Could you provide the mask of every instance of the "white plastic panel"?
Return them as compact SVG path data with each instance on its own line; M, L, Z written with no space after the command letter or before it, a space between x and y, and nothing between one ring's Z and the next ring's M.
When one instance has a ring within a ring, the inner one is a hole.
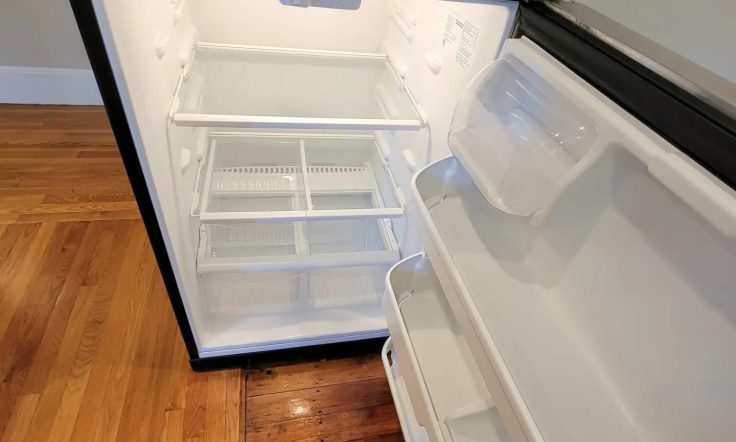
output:
M243 4L236 4L229 0L210 0L206 2L190 2L202 40L227 43L283 47L295 47L325 50L371 52L379 52L385 39L389 20L387 14L389 0L379 0L363 1L358 10L347 10L327 8L301 8L285 6L276 0L250 0Z
M425 427L431 441L494 441L509 440L477 365L449 307L429 261L420 255L415 255L402 261L392 268L387 276L387 295L384 300L389 328L391 332L395 357L401 360L400 371L418 423Z
M398 217L403 215L403 209L396 197L393 181L373 137L356 135L354 137L306 134L301 137L263 133L247 135L233 134L213 137L204 173L201 206L198 212L202 223L219 223L246 220L365 218Z
M727 440L736 430L729 411L736 407L736 385L733 381L736 359L730 350L736 343L736 303L731 297L736 281L732 270L736 264L736 243L707 223L651 175L638 159L621 146L610 149L562 195L544 223L538 227L490 206L454 158L439 161L419 173L415 183L430 238L444 266L451 268L450 278L481 342L473 351L484 374L496 372L521 417L528 416L533 426L527 430L549 441L692 440Z
M380 304L363 302L328 308L294 308L290 303L288 308L279 308L281 312L272 314L256 314L248 305L250 301L242 290L236 293L229 306L236 302L240 303L234 313L229 315L212 315L206 328L202 328L202 353L207 356L218 356L274 350L382 337L388 336L385 319ZM261 312L271 307L259 306ZM378 273L385 276L385 268ZM242 313L248 311L255 313L250 315Z
M731 380L736 360L727 349L736 344L735 303L729 298L736 281L731 270L736 264L734 235L736 195L706 171L525 38L507 41L502 52L503 62L488 69L489 80L474 90L464 111L468 125L459 125L449 139L472 141L457 152L459 158L447 158L427 167L415 177L414 189L428 233L430 258L442 263L442 284L470 318L469 342L492 391L503 390L529 439L554 441L625 440L727 440L736 430L726 411L735 407L736 384ZM567 151L578 161L556 179L539 187L539 174L526 170L535 160L494 169L492 163L504 147L546 157L549 146ZM488 193L489 175L498 171L511 175L525 191L509 196L529 195L540 204L526 205L534 214L511 210L507 200ZM462 138L468 130L500 129L499 134ZM521 123L505 124L504 119L521 113L534 117Z
M409 94L400 83L385 55L199 43L188 75L183 78L173 116L175 124L182 126L208 126L264 128L321 128L418 130L422 125L421 118Z
M406 441L419 442L425 442L430 439L424 427L418 424L416 420L406 384L401 373L399 361L395 353L391 337L388 338L382 350L382 361L391 392L394 404L401 427L403 436Z

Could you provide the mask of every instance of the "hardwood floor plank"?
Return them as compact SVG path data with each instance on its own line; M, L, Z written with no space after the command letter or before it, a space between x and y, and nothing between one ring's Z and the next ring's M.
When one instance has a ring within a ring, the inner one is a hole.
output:
M47 186L39 187L16 187L3 189L1 192L2 197L24 196L33 195L51 196L60 195L68 197L70 202L75 202L74 198L80 198L73 195L93 195L120 194L124 195L128 194L132 194L128 188L120 188L120 186L75 186L64 183L60 186L50 186L54 183L47 183Z
M107 260L102 260L105 264L104 268L96 285L90 287L94 294L91 308L85 320L81 339L72 359L71 371L67 381L55 420L48 441L70 441L82 403L92 368L92 363L96 354L102 334L102 327L108 315L119 276L121 264L125 255L112 248ZM104 223L114 231L114 244L127 244L130 240L133 229L137 223L126 221Z
M225 431L224 436L227 441L237 441L244 440L244 431L246 414L245 391L245 381L244 383L245 374L244 370L229 370L225 387L226 391L225 416Z
M26 440L35 440L27 436L28 431L31 426L31 420L36 408L39 398L39 394L31 394L29 395L21 396L18 400L13 414L9 421L7 426L4 432L0 438L1 442L12 442Z
M135 198L132 192L128 192L124 193L62 193L46 194L41 202L43 204L65 204L72 203L95 202L112 202L135 201Z
M126 390L133 362L135 343L139 335L145 314L144 310L140 308L153 282L155 266L152 255L147 243L143 227L136 224L129 243L125 249L121 270L109 313L104 324L103 333L77 419L73 439L78 440L113 440L117 432Z
M271 394L247 397L246 426L258 426L290 419L311 417L345 411L355 408L357 403L361 406L374 406L392 403L392 398L386 379L371 379L367 380Z
M67 132L63 131L39 131L17 130L4 130L0 139L0 147L18 147L22 146L67 148L84 147L115 146L115 140L112 134L104 131Z
M0 239L0 338L4 335L12 317L25 292L26 288L36 273L31 269L37 269L42 260L50 238L56 224L50 223L44 224L11 225L6 228L3 235Z
M118 159L120 154L116 151L107 151L97 150L95 151L80 151L78 155L79 158L113 158Z
M14 223L35 223L41 221L54 221L59 222L82 221L97 221L120 220L140 220L140 212L136 209L131 209L127 210L120 210L92 212L58 213L41 213L22 215L18 216ZM0 217L0 223L3 223L3 219Z
M33 360L36 354L49 318L62 288L72 261L79 247L80 242L88 226L88 223L65 223L55 225L39 266L12 317L0 341L0 348L8 349L0 361L0 378L3 382L0 392L0 431L4 431L4 427L24 385Z
M246 441L252 442L267 441L299 441L304 440L337 441L349 441L378 435L395 433L400 431L393 404L385 404L318 416L301 418L264 425L246 426Z
M205 428L203 440L207 442L221 442L231 440L224 438L226 431L226 410L222 409L213 409L207 408L205 414Z
M184 440L203 440L205 428L205 420L207 392L207 376L209 373L200 374L196 373L189 373L186 394L184 421Z
M367 355L360 357L302 363L291 365L272 367L264 367L248 370L246 391L248 397L323 386L353 382L371 379L381 379L385 378L381 361L377 355Z
M164 413L164 425L160 440L163 442L180 442L184 440L184 410L177 409L175 410L169 410Z
M83 294L81 274L86 273L90 258L96 250L102 239L102 227L98 224L88 224L77 253L66 275L64 285L56 301L34 360L23 390L23 394L39 393L43 391L61 348L62 337L66 335L67 330L70 326L73 340L71 344L73 349L81 334L82 329L78 321L73 323L72 319L84 319L79 317L71 318L73 309L79 296ZM62 371L66 374L66 367L61 367ZM106 245L113 246L108 242L102 242ZM104 259L104 255L97 257Z
M403 442L404 440L403 434L399 430L399 432L387 434L384 434L372 437L363 438L355 439L355 441L368 442Z
M40 394L39 402L33 415L31 429L28 435L28 440L39 441L54 440L50 438L57 415L65 410L61 406L64 395L73 366L74 359L70 357L79 345L84 333L85 320L93 305L95 287L80 287L74 308L69 319L69 326L59 346L57 359L54 363L47 383Z
M162 375L166 371L164 367L156 367L157 353L165 350L158 345L162 340L168 338L168 327L157 327L149 333L142 333L137 342L137 346L134 357L135 364L132 368L127 385L120 423L115 439L120 441L137 440L150 440L149 434L154 426L157 434L161 427L159 422L153 422L154 406L159 404L161 399L160 387L166 382ZM161 284L154 284L151 291L147 295L147 305L145 309L146 320L154 324L161 324L165 317L166 311L162 302L163 293L157 290L161 288Z

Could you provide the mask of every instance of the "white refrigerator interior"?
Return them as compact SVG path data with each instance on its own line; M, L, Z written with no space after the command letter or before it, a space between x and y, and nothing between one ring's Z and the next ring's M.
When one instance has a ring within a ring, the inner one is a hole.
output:
M127 1L98 0L96 10L170 256L201 358L384 336L389 334L380 301L385 289L385 272L402 257L421 250L419 217L411 200L411 177L417 169L450 153L446 140L453 109L470 79L484 66L494 60L513 23L517 5L512 2L477 3L416 0L364 0L358 9L287 6L276 0L258 0L236 3L224 0Z
M290 6L276 0L227 1L223 0L97 0L97 14L196 342L201 358L388 336L383 360L406 439L450 441L726 441L736 435L736 297L736 193L526 38L508 39L517 3L425 0L364 0L358 9L319 8L334 1L311 2L309 7Z

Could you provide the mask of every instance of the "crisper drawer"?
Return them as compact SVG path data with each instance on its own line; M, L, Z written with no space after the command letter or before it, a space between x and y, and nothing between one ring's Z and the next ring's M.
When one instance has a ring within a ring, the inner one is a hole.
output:
M202 184L194 213L198 214L202 223L218 223L242 220L288 220L401 217L403 209L397 197L394 181L372 135L317 134L303 134L298 136L272 133L212 133L206 163L202 169L200 180Z
M364 266L360 267L345 267L326 270L322 269L298 271L284 271L245 273L213 273L201 275L207 305L210 314L222 316L235 315L242 316L275 314L320 309L338 308L374 304L379 302L384 289L383 284L388 266Z
M400 362L399 368L406 394L410 400L418 423L423 426L432 441L502 441L509 440L502 421L464 338L457 326L455 319L429 261L421 255L415 255L400 262L391 269L386 277L387 293L384 299L384 306L393 344L393 357Z

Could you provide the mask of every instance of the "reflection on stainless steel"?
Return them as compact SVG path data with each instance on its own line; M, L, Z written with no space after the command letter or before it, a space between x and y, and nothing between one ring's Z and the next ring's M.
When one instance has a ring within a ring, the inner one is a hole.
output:
M583 4L560 1L544 0L544 4L561 16L573 22L601 40L647 68L691 94L701 99L732 118L736 118L736 85L684 57L606 17Z

